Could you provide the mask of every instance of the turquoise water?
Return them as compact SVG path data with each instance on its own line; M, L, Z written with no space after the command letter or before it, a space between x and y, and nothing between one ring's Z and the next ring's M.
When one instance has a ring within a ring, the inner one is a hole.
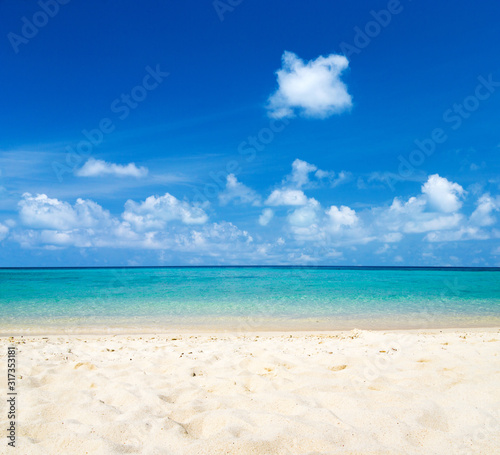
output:
M243 320L247 327L312 327L337 329L362 326L373 327L419 327L500 325L500 269L323 268L311 267L292 268L270 267L229 268L202 268L119 268L97 269L0 269L0 327L4 332L13 327L38 327L51 326L70 329L86 326L135 327L154 326L160 328L195 325L209 328L222 324L236 329Z

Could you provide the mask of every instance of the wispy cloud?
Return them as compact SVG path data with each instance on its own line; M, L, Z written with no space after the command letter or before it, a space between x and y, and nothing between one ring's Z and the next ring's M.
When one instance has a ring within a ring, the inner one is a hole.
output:
M7 235L9 231L9 228L1 223L0 224L0 241L2 241Z
M142 178L148 176L148 169L145 167L137 167L134 162L126 165L111 163L101 160L90 158L82 167L75 171L75 175L82 177L97 177L104 176L129 177Z
M259 217L259 224L262 226L267 226L274 216L274 212L273 210L269 208L265 208Z
M285 177L282 183L283 187L295 188L299 189L306 188L313 188L327 185L333 188L347 182L352 179L352 174L346 171L342 171L337 174L333 171L327 171L320 169L315 165L297 158L292 164L292 172Z
M252 189L238 181L234 174L230 174L227 176L226 187L219 195L219 201L222 205L226 205L231 202L245 204L250 204L257 206L261 204L261 197Z

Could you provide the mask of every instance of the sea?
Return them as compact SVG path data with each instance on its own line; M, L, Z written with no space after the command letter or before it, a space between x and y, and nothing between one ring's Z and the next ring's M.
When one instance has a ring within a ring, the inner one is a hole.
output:
M385 329L467 328L500 326L500 268L423 268L401 267L146 267L142 268L52 268L0 269L0 334L5 335L48 333L168 332L173 330L206 331L253 331Z

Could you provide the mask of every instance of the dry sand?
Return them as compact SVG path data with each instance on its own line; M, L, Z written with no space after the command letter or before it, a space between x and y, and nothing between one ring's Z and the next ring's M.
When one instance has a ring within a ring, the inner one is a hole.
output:
M0 453L45 454L332 454L500 454L500 329L403 332L356 331L318 334L290 333L170 335L30 336L1 339L0 395L5 405L7 345L17 345L17 382L19 419L17 423L17 450L7 447L5 406L1 407L0 426L3 432Z

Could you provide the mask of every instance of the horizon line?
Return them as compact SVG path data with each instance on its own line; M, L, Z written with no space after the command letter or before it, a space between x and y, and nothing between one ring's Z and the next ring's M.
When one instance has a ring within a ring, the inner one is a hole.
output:
M500 270L500 267L492 266L416 266L410 265L400 266L378 265L167 265L157 266L153 265L139 266L126 266L112 265L110 266L0 266L0 270L23 270L71 269L146 269L153 268L157 269L180 268L313 268L348 269L438 269L461 270L465 269L482 270Z

